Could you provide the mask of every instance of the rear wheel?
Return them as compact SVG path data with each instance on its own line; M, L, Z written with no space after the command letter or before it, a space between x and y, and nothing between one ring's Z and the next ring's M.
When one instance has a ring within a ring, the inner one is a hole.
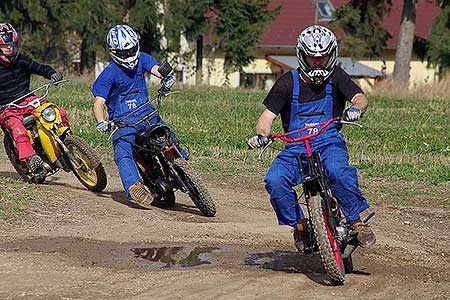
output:
M153 200L152 205L162 208L171 208L175 206L175 204L176 200L174 191L168 191L170 192L165 192L163 195L158 197Z
M333 235L334 230L330 227L324 205L324 200L319 194L311 197L309 201L311 213L311 220L316 240L318 245L321 258L325 270L333 284L340 285L344 283L345 277L345 269L338 244Z
M30 173L26 164L20 161L17 149L10 135L5 132L4 141L5 152L6 152L9 159L14 168L19 175L22 180L29 183L35 183L40 184L45 181L45 177L37 177Z
M92 148L80 138L76 136L70 135L65 138L64 143L67 147L72 155L81 163L81 167L77 167L75 162L70 161L71 166L74 173L78 180L89 190L95 192L100 192L106 187L107 179L103 166Z
M183 182L184 182L188 189L188 194L191 199L204 216L213 217L216 213L216 208L214 203L205 185L197 173L195 172L184 158L176 158L173 163L175 169Z

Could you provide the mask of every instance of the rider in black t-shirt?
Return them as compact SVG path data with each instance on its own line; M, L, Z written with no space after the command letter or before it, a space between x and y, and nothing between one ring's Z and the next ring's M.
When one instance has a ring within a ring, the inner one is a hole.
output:
M332 31L320 25L313 25L302 31L298 37L297 52L299 68L285 74L276 82L263 102L266 108L258 120L256 127L256 135L248 141L250 148L263 147L268 141L274 119L280 114L283 127L286 132L317 124L338 116L344 115L344 120L353 121L359 119L368 107L368 100L362 91L341 68L336 66L338 50L336 38ZM325 132L311 141L312 150L320 152L325 172L330 181L333 194L337 197L343 213L352 226L358 233L357 238L361 246L367 247L375 244L375 237L370 227L361 221L359 214L370 207L359 188L356 169L348 164L348 153L343 137L339 132L340 126L332 123ZM307 229L305 217L297 202L297 196L292 187L301 183L296 157L301 153L306 153L304 143L288 144L273 162L265 178L265 186L270 195L270 201L275 211L280 225L288 225L293 227L295 244L299 251L303 251L312 246ZM346 102L350 102L351 106L344 112Z
M291 103L293 95L293 82L291 73L288 72L281 76L269 92L263 103L266 108L275 114L280 114L284 130L287 132L288 126L290 121ZM334 117L341 116L347 102L351 100L357 93L363 93L361 89L350 77L346 72L337 66L335 70L330 76L332 88L333 109L332 116ZM325 82L319 84L311 83L307 83L300 79L300 91L299 102L304 103L318 100L325 97L326 87ZM300 67L297 72L301 72Z

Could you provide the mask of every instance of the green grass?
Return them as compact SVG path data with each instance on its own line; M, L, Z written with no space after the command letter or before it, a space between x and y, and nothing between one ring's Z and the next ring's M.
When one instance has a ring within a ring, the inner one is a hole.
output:
M35 186L16 180L6 177L0 177L0 185L3 187L0 190L0 219L8 222L13 219L20 217L26 214L26 210L35 199L36 199Z
M368 195L372 203L383 203L403 206L414 205L437 205L446 208L450 208L450 99L438 98L432 100L412 99L398 99L382 97L371 97L369 111L361 121L365 128L345 127L343 131L346 137L352 163L360 170L362 188ZM264 107L261 103L267 93L259 91L236 89L208 88L180 88L181 93L163 99L160 113L175 131L192 157L191 163L202 173L211 178L228 178L231 185L235 181L251 186L260 185L270 163L284 145L278 141L274 146L279 149L269 149L262 161L257 161L258 151L248 151L246 142L254 133L255 124ZM89 85L75 78L70 82L52 89L47 98L67 110L75 133L90 143L98 152L104 163L112 164L112 146L108 135L100 134L95 130L95 122L92 111L93 98ZM0 193L0 219L9 220L25 214L27 208L42 190L42 186L33 186L11 179L0 177L0 184L4 187ZM37 86L45 82L41 79L33 78L33 86ZM281 125L278 119L274 127L274 132L281 132ZM151 95L156 94L153 88Z
M449 121L450 107L450 99L438 99L423 101L419 99L394 99L377 97L370 99L371 105L366 117L361 121L366 127L362 130L351 128L345 128L349 150L352 155L352 161L359 169L363 170L370 176L405 179L403 180L426 181L436 184L450 181L450 125Z
M369 110L361 122L365 128L345 127L343 131L346 137L352 163L367 176L389 178L421 182L425 181L437 184L450 181L450 99L439 98L432 100L408 99L397 99L378 97L371 97ZM181 93L163 99L160 115L171 125L194 159L193 163L204 172L231 176L258 177L263 176L278 150L267 151L263 162L257 160L258 151L247 151L246 140L253 135L256 120L264 108L261 103L267 93L251 90L210 88L181 88ZM67 110L76 133L98 148L111 150L111 143L107 135L101 135L95 131L95 123L92 113L93 97L87 84L75 80L54 89L49 96ZM276 121L274 132L281 131L280 121ZM278 142L274 147L283 148L282 142Z

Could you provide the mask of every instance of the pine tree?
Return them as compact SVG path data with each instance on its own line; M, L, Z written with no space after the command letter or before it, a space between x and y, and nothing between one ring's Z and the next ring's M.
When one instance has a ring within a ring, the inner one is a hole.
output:
M441 1L440 6L441 4L442 9L439 15L434 20L432 28L431 33L428 39L428 47L426 55L428 61L431 65L439 67L439 71L440 75L442 75L450 70L450 1Z
M391 0L371 0L367 1L359 0L350 0L349 4L337 8L334 13L335 20L330 23L331 28L340 28L345 32L340 40L340 48L343 52L352 57L376 57L380 56L382 51L387 45L387 40L392 36L383 28L383 16L389 12L391 4Z

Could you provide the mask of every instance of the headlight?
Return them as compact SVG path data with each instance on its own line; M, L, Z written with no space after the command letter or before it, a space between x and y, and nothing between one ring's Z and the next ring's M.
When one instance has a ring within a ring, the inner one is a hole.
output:
M48 107L42 111L42 117L48 122L53 122L56 118L56 113L55 109L51 107Z

